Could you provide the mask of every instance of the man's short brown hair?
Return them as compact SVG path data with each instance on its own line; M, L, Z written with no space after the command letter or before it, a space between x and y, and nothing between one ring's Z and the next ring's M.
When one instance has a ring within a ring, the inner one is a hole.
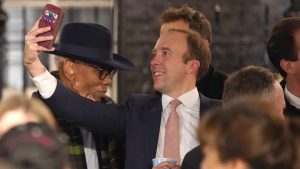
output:
M266 101L259 98L245 97L245 98L232 102L224 107L210 112L201 120L199 130L199 139L203 149L207 146L211 147L217 151L221 163L237 160L243 160L249 168L254 169L262 168L263 169L287 169L291 167L293 160L293 147L291 144L292 138L285 125L284 121L279 119L272 115L272 109L270 104Z
M205 39L210 43L211 43L212 39L212 30L211 25L209 21L205 16L204 14L198 11L193 9L186 5L184 5L179 8L171 7L167 9L162 13L161 18L161 22L163 23L167 23L182 20L189 24L189 28L199 33Z
M247 66L229 75L225 82L224 86L223 97L223 101L225 104L239 97L244 96L262 96L267 94L271 94L274 90L274 85L276 81L276 74L275 74L268 69L263 67L255 66Z
M183 62L186 63L190 60L194 59L199 61L200 63L200 68L198 69L197 78L201 78L202 77L207 73L211 60L211 56L209 48L207 44L204 40L200 35L200 34L194 31L190 30L175 29L171 29L167 31L176 32L178 32L183 33L187 35L187 39L188 53L184 55Z

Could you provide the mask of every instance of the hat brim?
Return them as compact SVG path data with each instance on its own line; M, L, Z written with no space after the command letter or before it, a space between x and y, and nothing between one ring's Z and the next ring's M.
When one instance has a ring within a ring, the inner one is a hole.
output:
M130 61L124 57L120 55L113 53L113 55L112 59L108 60L95 60L90 58L86 56L77 55L75 54L62 51L54 49L56 50L52 51L46 52L47 53L53 54L59 56L68 58L81 61L98 67L101 68L111 68L121 70L130 70L134 69L134 64ZM54 47L58 46L55 43Z

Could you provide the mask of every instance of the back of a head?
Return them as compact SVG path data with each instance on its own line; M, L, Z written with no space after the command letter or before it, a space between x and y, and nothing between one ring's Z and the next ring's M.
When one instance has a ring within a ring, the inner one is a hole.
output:
M255 66L248 66L246 67L241 69L229 75L224 85L223 98L222 97L224 104L225 104L239 98L239 97L248 96L267 96L272 93L274 88L274 84L276 80L275 74L266 68Z
M293 145L295 152L295 156L293 164L293 168L291 169L299 169L300 167L300 135L300 119L298 118L287 118L286 122L289 128L290 133L291 131Z
M36 119L41 123L45 123L54 129L56 129L56 122L49 108L43 103L39 100L35 98L30 98L27 96L23 94L15 94L17 95L12 95L5 99L0 103L0 121L5 120L4 118L7 113L11 113L14 111L19 112L24 114L24 116L32 117ZM7 126L2 126L0 123L0 129L1 127L5 127ZM27 120L23 119L24 123L25 122ZM14 123L13 119L9 119L13 121Z
M16 166L6 160L2 159L0 159L0 169L18 169Z
M207 114L201 121L199 129L199 137L202 147L209 146L215 147L218 153L220 161L224 163L238 159L244 162L251 169L288 169L292 163L293 157L290 134L289 134L283 121L271 115L272 110L269 104L263 100L253 97L245 97L245 98L232 102L224 107L213 111Z
M290 61L296 61L297 59L297 53L298 49L296 45L294 35L295 31L300 30L300 17L289 17L281 20L275 24L271 32L270 37L267 43L267 50L269 58L272 63L282 76L286 77L286 72L282 69L280 65L280 61L283 59Z
M199 33L205 39L210 43L211 43L212 39L212 30L210 22L205 16L205 15L198 11L186 5L182 6L178 8L174 7L171 7L162 12L161 19L161 23L166 23L182 20L189 24L189 28Z
M39 123L28 123L23 125L17 126L8 131L0 140L0 158L3 159L12 164L18 169L64 169L67 164L67 158L64 145L59 139L58 135L51 129L47 125Z

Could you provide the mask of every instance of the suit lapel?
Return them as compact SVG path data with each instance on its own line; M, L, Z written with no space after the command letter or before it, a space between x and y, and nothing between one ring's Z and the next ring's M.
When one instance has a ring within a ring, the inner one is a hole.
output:
M203 112L207 109L205 108L206 106L206 100L204 96L204 94L203 96L200 92L199 94L200 100L200 104L199 117L203 116L202 115L201 111L202 112Z
M159 132L160 126L162 109L161 98L162 97L158 96L156 98L151 100L151 103L147 104L149 105L145 111L145 115L143 120L144 124L143 123L144 128L145 156L146 161L147 159L147 163L151 169L152 166L151 159L155 157L158 141Z

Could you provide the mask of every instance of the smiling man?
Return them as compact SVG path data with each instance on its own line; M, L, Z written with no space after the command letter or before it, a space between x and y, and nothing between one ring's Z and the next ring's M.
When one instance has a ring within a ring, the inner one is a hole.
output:
M148 169L152 168L152 164L151 160L156 157L168 157L177 159L177 164L168 163L168 162L161 164L158 168L166 167L175 169L180 167L182 159L187 152L198 144L196 131L199 119L209 108L220 105L220 102L206 97L199 93L195 85L198 74L204 73L208 68L210 61L210 52L208 47L199 34L188 30L183 30L171 29L161 35L156 44L153 50L153 55L150 63L154 84L154 88L162 94L145 94L133 95L127 100L125 104L118 105L112 104L105 104L98 102L92 102L77 95L71 92L46 71L44 67L39 60L38 55L36 51L49 51L46 49L37 45L37 42L53 38L51 36L40 38L33 38L34 43L28 44L24 58L24 64L30 74L34 79L35 83L38 87L39 91L45 102L56 112L58 116L72 123L92 130L104 137L111 137L126 141L125 169ZM175 152L169 152L173 147L169 146L165 140L169 139L170 131L167 126L174 102L173 100L181 101L175 110L173 109L172 117L177 116L177 123L178 130L171 132L171 135L178 135L180 132L179 138L175 139L179 144ZM34 34L42 33L49 31L47 28L38 28ZM70 103L81 103L68 107L62 106ZM36 48L29 48L32 46L39 46ZM87 116L82 112L86 112Z
M212 29L210 21L206 17L203 13L186 5L177 8L175 7L166 8L161 15L161 27L160 32L161 34L171 28L180 29L186 29L195 31L199 33L210 47L213 42L212 39ZM225 81L227 77L227 75L217 69L210 63L209 68L204 76L199 76L196 83L197 88L199 92L206 96L210 98L217 99L221 100Z

